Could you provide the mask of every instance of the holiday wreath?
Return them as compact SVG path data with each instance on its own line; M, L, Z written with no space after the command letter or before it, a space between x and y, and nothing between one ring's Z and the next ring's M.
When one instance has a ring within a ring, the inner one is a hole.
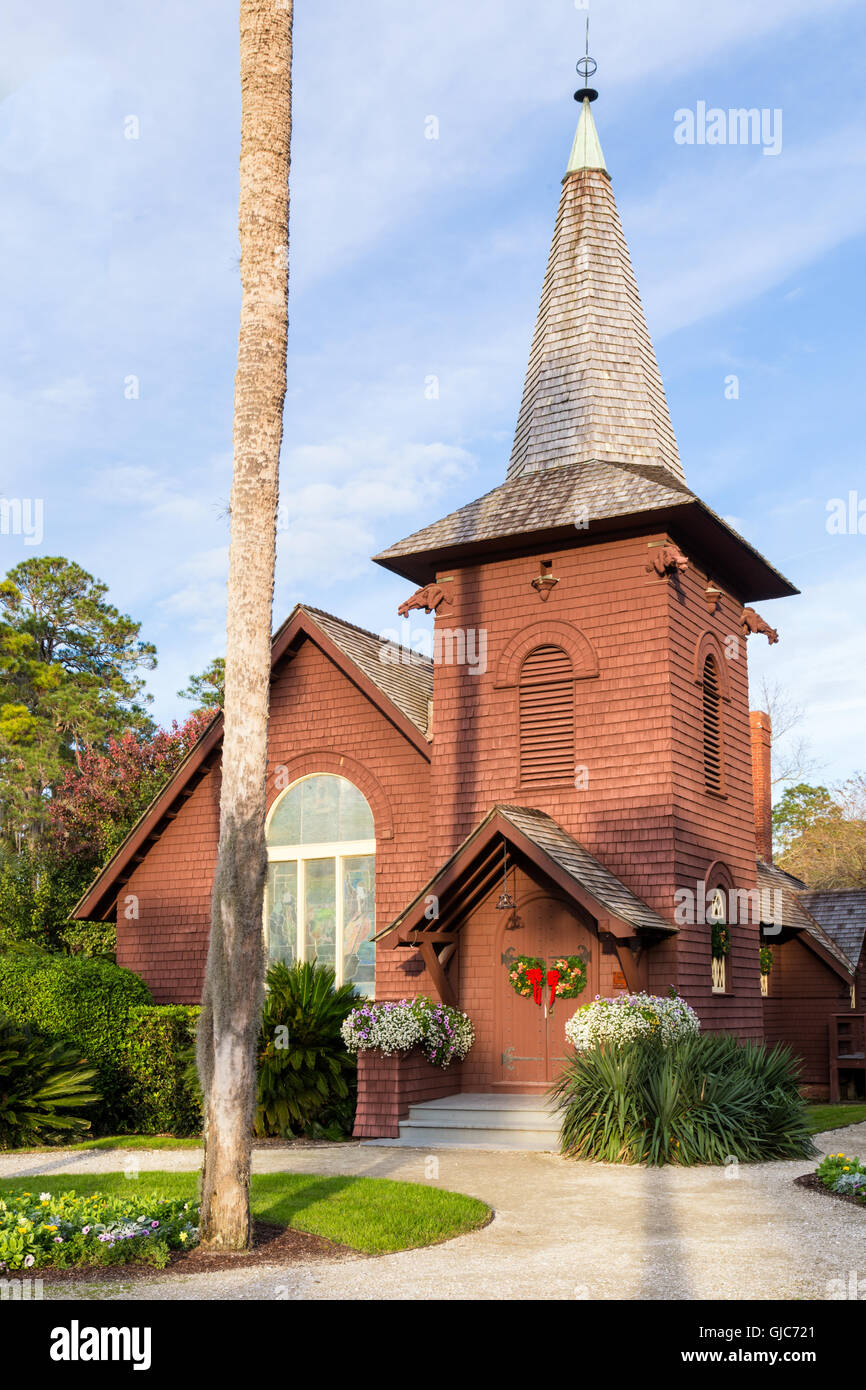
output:
M587 969L585 960L579 956L568 956L554 959L553 968L559 972L559 979L555 986L555 998L575 998L585 989L587 981Z
M526 998L537 996L538 987L544 975L545 964L541 959L527 955L520 955L508 965L509 979L512 987L517 994Z
M584 990L587 980L586 962L579 956L555 957L549 972L543 959L522 954L509 964L508 969L510 982L515 992L522 997L532 997L539 1005L542 1001L542 987L545 982L551 990L550 999L551 1008L557 998L575 998Z
M730 930L728 924L723 922L713 921L711 925L712 955L718 959L726 957L730 950Z

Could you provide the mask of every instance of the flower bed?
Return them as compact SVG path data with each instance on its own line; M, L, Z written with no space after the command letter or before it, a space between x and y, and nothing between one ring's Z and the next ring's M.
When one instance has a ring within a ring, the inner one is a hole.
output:
M0 1198L0 1271L49 1267L64 1268L80 1265L103 1265L142 1261L161 1268L167 1265L171 1251L190 1248L198 1242L198 1207L189 1201L165 1199L154 1193L129 1198L97 1194L82 1196L69 1191L54 1194L44 1191Z
M838 1196L853 1198L859 1203L866 1205L866 1164L854 1157L848 1157L842 1153L827 1155L816 1171L816 1175L826 1189Z
M342 1025L341 1034L349 1052L376 1050L387 1056L418 1047L432 1064L443 1068L466 1057L474 1041L474 1029L467 1015L458 1009L420 997L415 999L364 1004L352 1010Z
M598 998L578 1010L565 1025L566 1036L579 1053L597 1044L619 1045L641 1037L655 1036L665 1045L683 1038L697 1035L700 1030L700 1020L694 1010L682 999L676 996L664 998L641 992L609 999Z

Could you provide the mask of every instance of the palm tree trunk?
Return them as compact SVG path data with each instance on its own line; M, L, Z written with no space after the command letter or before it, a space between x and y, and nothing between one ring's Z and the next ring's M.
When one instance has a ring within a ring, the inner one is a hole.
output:
M266 803L267 732L279 461L286 376L288 265L288 190L291 111L292 0L240 0L240 34L242 105L239 219L242 295L234 410L234 472L232 488L219 849L212 900L211 931L198 1041L198 1061L205 1106L205 1151L202 1188L201 1244L209 1249L242 1250L250 1246L249 1178L256 1077L256 1053L263 985L262 908L266 869L264 826Z

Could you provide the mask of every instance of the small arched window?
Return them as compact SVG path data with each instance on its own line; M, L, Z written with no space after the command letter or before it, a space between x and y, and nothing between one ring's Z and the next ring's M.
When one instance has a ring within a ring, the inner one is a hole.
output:
M575 760L574 713L574 675L569 655L558 646L542 645L529 652L522 664L519 683L520 786L543 786L573 781Z
M704 661L702 677L702 704L703 748L705 787L708 792L721 794L723 790L721 707L721 695L719 677L714 656L708 655Z
M724 886L720 884L714 888L710 896L708 917L711 931L711 957L712 993L725 993L727 989L727 959L730 949L730 928L728 924L726 893Z
M374 995L375 868L374 822L370 808L362 793L344 777L320 773L300 780L282 794L270 810L266 830L269 870L265 906L265 932L268 961L316 960L335 969L337 984L351 982L361 994Z

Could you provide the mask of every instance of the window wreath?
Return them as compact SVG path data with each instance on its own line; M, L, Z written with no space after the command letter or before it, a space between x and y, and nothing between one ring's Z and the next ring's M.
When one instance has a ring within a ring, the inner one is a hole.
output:
M762 975L769 975L773 966L773 952L771 947L763 945L760 949L760 971Z
M724 958L730 953L730 933L728 923L715 921L712 924L712 956L718 959Z

